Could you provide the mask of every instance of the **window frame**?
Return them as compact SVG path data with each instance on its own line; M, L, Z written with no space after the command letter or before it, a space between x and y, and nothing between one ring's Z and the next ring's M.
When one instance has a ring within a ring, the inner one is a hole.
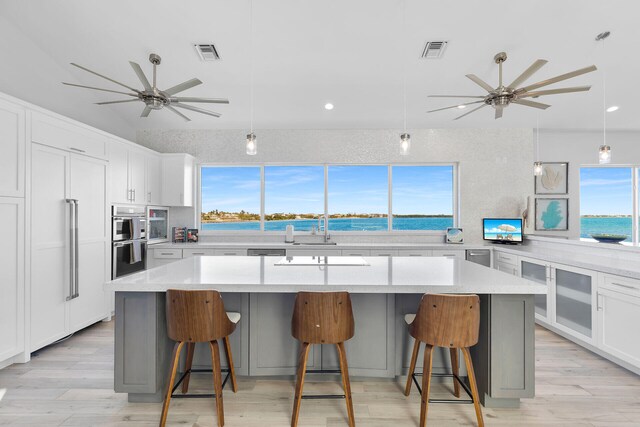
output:
M447 162L425 163L421 162L393 163L308 163L304 162L288 163L273 163L237 164L209 162L198 164L196 184L197 186L196 225L200 230L200 235L212 236L229 235L282 235L284 231L265 231L265 167L276 166L288 166L293 167L300 166L321 166L324 170L324 216L328 211L328 172L330 166L387 166L388 180L388 194L387 213L388 217L387 230L371 231L341 231L329 229L330 233L335 235L364 236L387 235L407 235L444 236L447 230L393 230L392 191L392 167L397 166L452 166L452 194L453 192L452 203L453 227L459 227L460 221L460 190L459 183L460 165L456 162ZM260 193L260 230L203 230L201 222L202 206L202 169L209 167L260 167L261 188Z
M602 165L598 164L594 165L590 164L584 164L579 166L578 185L579 193L578 202L578 206L579 216L578 220L580 225L579 233L578 237L580 241L589 242L595 241L591 239L579 237L582 233L581 225L582 213L580 209L581 201L582 196L580 192L582 169L590 169L601 168L603 169L612 168L621 169L619 168L631 169L632 193L632 241L622 245L629 247L636 247L640 246L640 228L639 224L640 208L640 196L638 193L640 188L638 180L640 179L640 164L612 164Z

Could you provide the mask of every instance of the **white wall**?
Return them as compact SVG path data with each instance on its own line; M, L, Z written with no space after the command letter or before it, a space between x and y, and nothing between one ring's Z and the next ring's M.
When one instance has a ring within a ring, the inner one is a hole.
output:
M245 130L145 130L137 132L137 142L160 152L186 152L195 156L199 163L247 164L278 163L282 164L327 163L371 164L380 163L435 163L458 162L460 185L460 226L464 228L466 242L481 242L481 218L493 216L520 216L524 206L524 195L530 192L534 184L531 169L533 158L531 129L436 129L432 130L410 130L412 138L411 154L407 157L399 154L399 130L270 130L256 131L258 138L258 155L249 157L245 153ZM179 217L190 218L188 214L181 212Z
M541 130L539 138L539 152L541 161L569 162L569 174L568 178L569 190L569 230L565 232L536 232L536 234L558 236L565 236L571 238L579 238L580 234L579 197L580 190L579 186L580 166L598 166L598 149L603 141L603 132L593 132ZM607 144L611 146L612 152L612 159L611 166L618 165L640 165L640 132L626 131L607 131Z

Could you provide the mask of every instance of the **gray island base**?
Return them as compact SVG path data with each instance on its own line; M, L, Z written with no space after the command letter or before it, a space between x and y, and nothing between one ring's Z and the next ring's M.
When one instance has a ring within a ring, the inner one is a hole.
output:
M356 336L346 344L350 375L355 378L397 378L406 375L413 343L404 321L404 314L415 313L423 293L476 293L481 297L480 341L471 350L482 404L486 407L518 407L520 397L534 397L534 295L547 292L544 286L466 261L446 258L366 257L357 262L351 257L333 257L309 258L314 264L295 256L297 264L283 265L280 257L210 257L189 258L109 282L105 288L116 292L115 362L114 391L127 393L131 402L161 402L166 386L168 366L173 344L166 333L165 294L166 289L215 289L221 291L227 311L239 311L243 318L230 338L236 371L239 376L263 377L270 376L295 376L298 344L291 336L290 329L295 293L301 290L320 291L346 290L351 292L356 326ZM309 369L338 369L338 362L334 347L317 345L309 356ZM434 372L444 372L450 369L448 353L439 348L434 360ZM208 350L202 347L196 350L193 367L206 368L211 365ZM467 375L462 365L460 374Z

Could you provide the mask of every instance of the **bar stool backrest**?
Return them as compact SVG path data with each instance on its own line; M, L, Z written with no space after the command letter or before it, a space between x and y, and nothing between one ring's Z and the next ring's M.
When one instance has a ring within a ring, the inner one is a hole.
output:
M226 313L222 299L219 292L214 290L181 290L169 289L166 293L166 310L168 337L175 341L188 342L208 342L220 339L229 335L235 330L236 325L230 321Z
M456 348L464 348L474 346L478 341L480 317L480 301L478 295L458 295L424 294L414 320L409 327L409 331L412 337L433 346Z
M337 344L348 340L354 336L354 321L350 296L348 292L299 292L296 297L292 321L292 336L302 342L313 344Z

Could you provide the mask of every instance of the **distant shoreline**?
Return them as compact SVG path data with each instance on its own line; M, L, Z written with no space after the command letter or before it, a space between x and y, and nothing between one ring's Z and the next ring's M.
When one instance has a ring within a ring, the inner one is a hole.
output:
M633 216L631 215L582 215L579 217L584 218L630 218Z
M245 223L256 222L260 222L260 219L250 220L240 220L236 218L231 219L221 220L207 220L201 219L201 223L225 223L240 222ZM394 218L453 218L452 215L404 215L393 215ZM330 215L329 220L338 220L342 219L346 220L361 219L372 219L387 218L387 216L361 217L356 216L352 217L341 216L339 217L331 217ZM313 218L301 218L297 219L294 218L290 219L285 219L271 220L265 219L265 222L278 222L301 221L316 221L319 219Z

